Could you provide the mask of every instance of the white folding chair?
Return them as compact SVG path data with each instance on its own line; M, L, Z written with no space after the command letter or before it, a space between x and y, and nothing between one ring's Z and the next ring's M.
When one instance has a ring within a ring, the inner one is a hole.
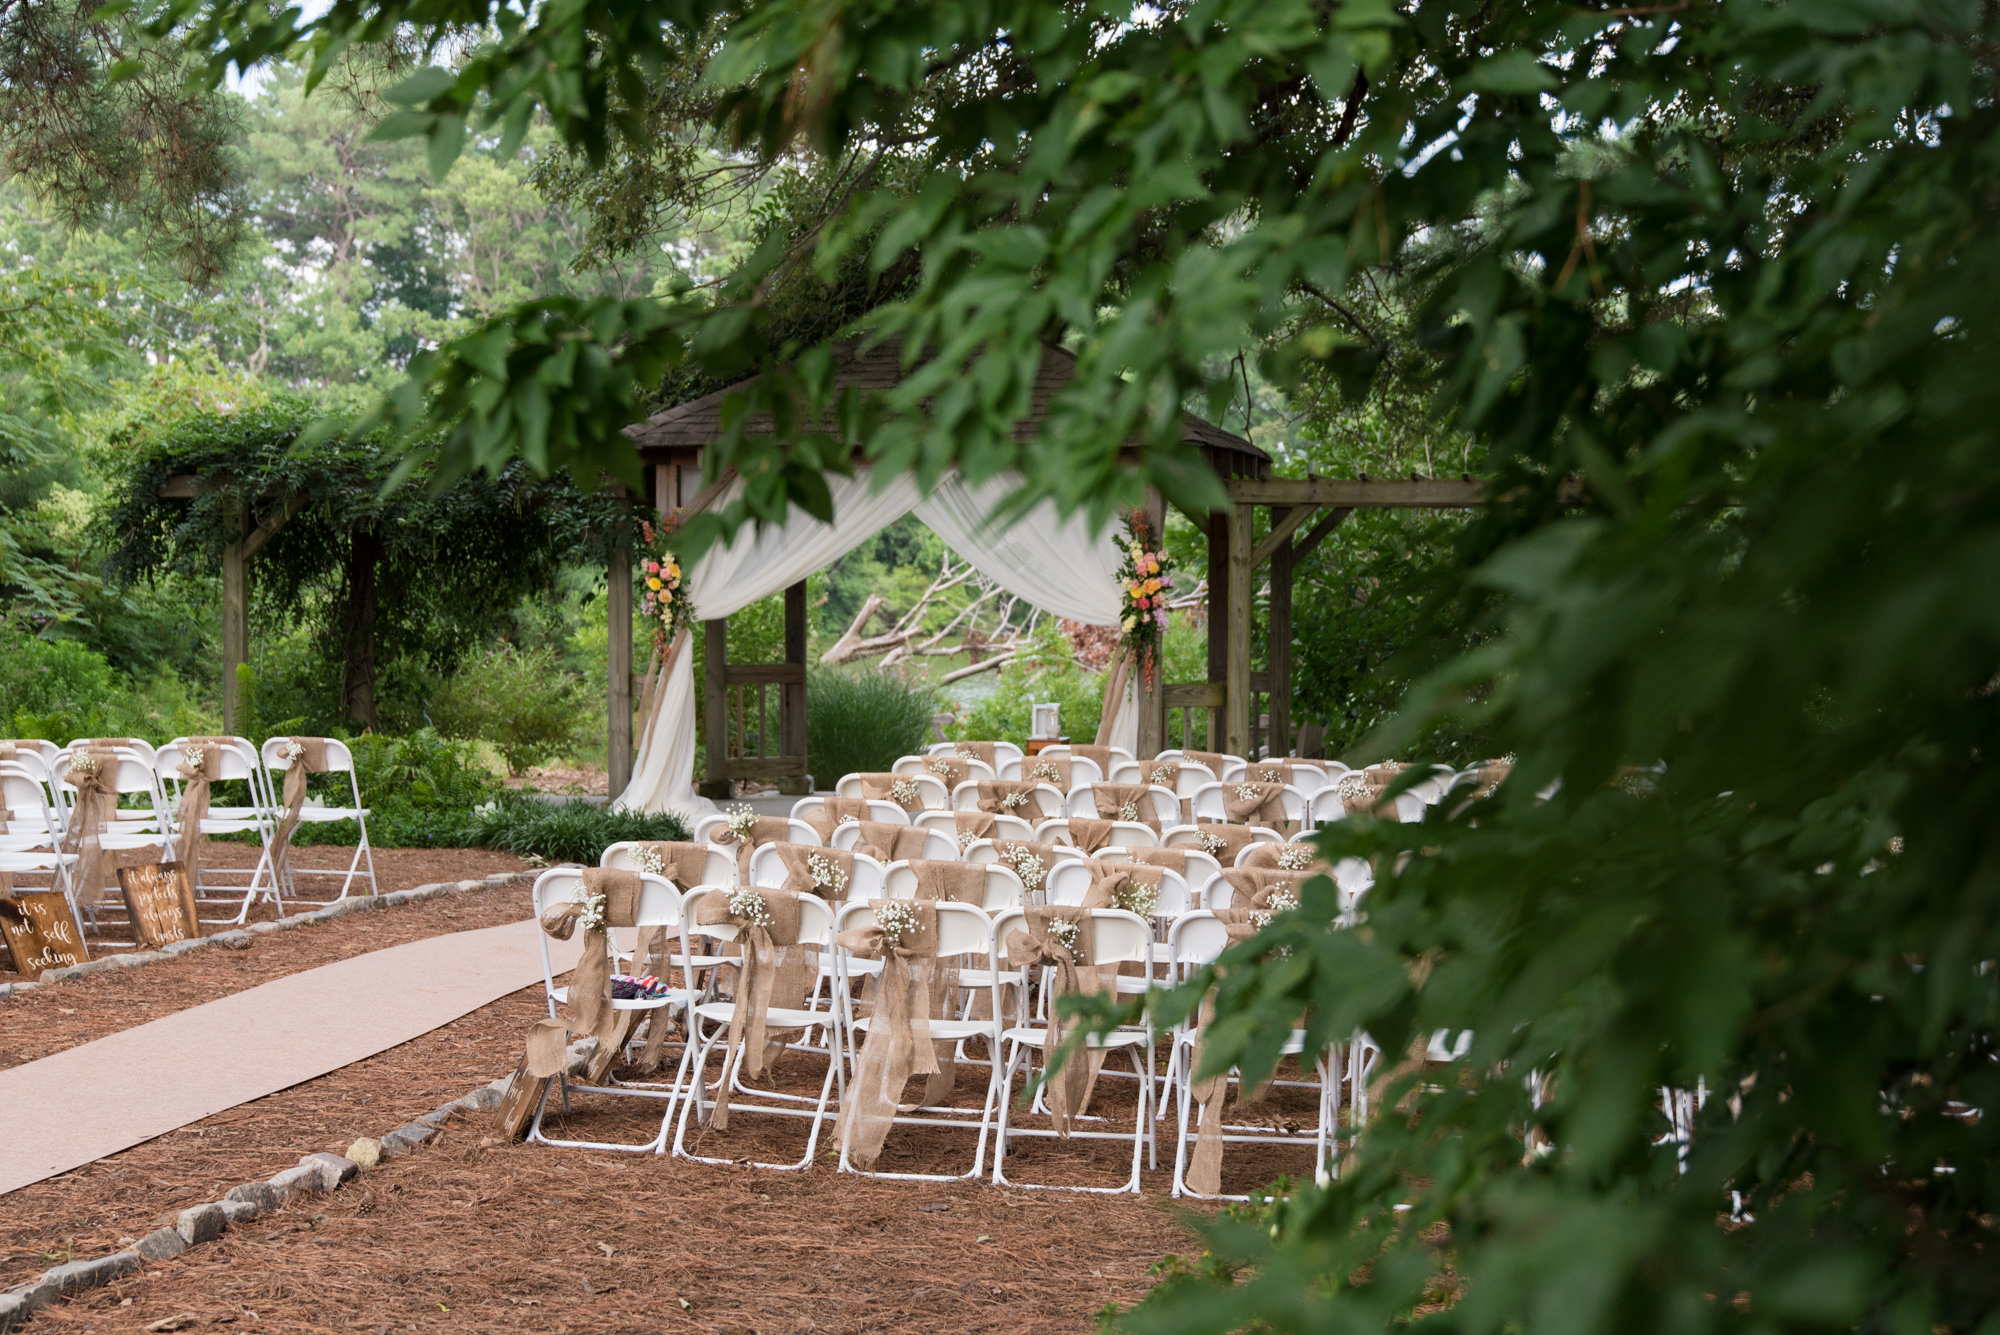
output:
M866 799L869 821L896 824L910 824L911 813L897 803L883 799ZM804 821L808 816L823 810L825 806L825 795L813 795L799 799L792 808L791 818L797 821ZM859 799L861 795L857 786L851 796ZM841 792L835 796L850 796Z
M1199 1134L1200 1111L1193 1105L1194 1065L1199 1034L1195 1024L1186 1018L1174 1029L1167 1076L1178 1100L1178 1128L1172 1195L1209 1199L1247 1200L1247 1195L1204 1196L1189 1189L1185 1179L1189 1153ZM1184 982L1220 955L1230 945L1225 925L1206 909L1182 913L1168 930L1166 954L1175 983ZM1332 1176L1342 1071L1342 1052L1336 1044L1315 1055L1318 1093L1318 1117L1312 1136L1315 1180L1323 1184ZM1262 1126L1222 1123L1223 1144L1271 1144L1303 1146L1309 1139L1303 1132L1291 1133ZM1306 1036L1302 1029L1294 1029L1281 1049L1283 1055L1304 1057ZM1225 1079L1236 1080L1233 1070Z
M1056 815L1065 814L1065 795L1053 785L1039 782L1030 791L1029 800L1018 809L1018 820L1037 821ZM978 785L976 781L968 780L957 785L951 793L952 810L978 810ZM1003 815L1015 815L1015 812L1008 812Z
M308 876L343 877L336 901L347 898L356 879L365 879L371 896L379 891L366 824L369 809L363 805L352 752L346 743L334 738L324 738L327 773L347 775L350 805L315 805L310 795L300 813L300 824L329 824L350 819L358 828L358 845L347 870L303 868L293 865L289 856L280 870L283 883L293 898L300 898L297 879ZM281 772L290 767L283 751L290 741L288 737L267 738L261 748L261 763L267 771ZM282 779L267 779L272 793L282 792Z
M192 889L197 901L220 902L240 891L242 898L234 917L204 921L241 923L263 890L267 873L274 895L278 879L270 856L276 818L262 798L257 752L247 740L231 738L228 745L218 745L215 772L208 775L211 782L240 781L245 783L251 800L247 807L211 803L200 823L201 835L256 834L260 847L258 862L250 871L202 865ZM170 838L180 837L183 785L180 773L188 738L176 738L155 752L154 769L158 785L172 813ZM238 875L248 878L241 887L233 883Z
M980 907L989 914L1020 906L1025 898L1022 883L1012 869L997 863L985 866L984 899ZM917 879L915 871L905 859L888 863L885 869L885 887L880 897L900 899L915 899L917 895Z
M1164 830L1182 822L1179 801L1171 791L1158 785L1149 785L1143 801L1138 808L1138 818L1142 820L1149 817L1159 822ZM1117 820L1129 820L1117 809L1105 810L1096 802L1096 785L1084 783L1073 787L1066 800L1065 816Z
M1093 1052L1127 1051L1133 1060L1138 1094L1132 1130L1132 1162L1127 1182L1110 1188L1016 1181L1006 1176L1005 1161L1011 1139L1058 1137L1055 1128L1020 1128L1012 1125L1013 1080L1034 1053L1046 1053L1050 1035L1046 1025L1021 1021L1001 1034L1004 1068L996 1093L1000 1101L993 1183L1033 1189L1054 1189L1103 1194L1138 1193L1143 1156L1153 1143L1153 1033L1149 1017L1141 1026L1120 1028L1087 1042ZM1113 966L1128 962L1139 963L1149 978L1153 967L1153 938L1150 924L1136 915L1113 909L1090 909L1094 949L1089 960L1078 961L1080 967ZM1095 1114L1074 1117L1069 1139L1123 1140L1127 1132L1088 1129L1080 1124L1105 1121ZM1027 915L1018 909L1000 913L994 924L995 941L1005 942L1011 932L1024 929Z
M706 851L703 871L697 884L715 886L734 886L737 882L737 862L732 853L711 845ZM637 854L647 841L619 841L607 845L600 856L598 865L603 868L644 872L646 868L640 864Z
M854 864L846 889L833 899L880 897L884 895L884 865L869 855L856 853L853 860ZM750 885L763 888L779 888L785 885L788 873L777 845L765 844L753 850L750 862Z
M593 1094L661 1100L665 1103L658 1130L648 1141L639 1144L558 1138L544 1132L548 1101L546 1092L528 1131L527 1141L556 1147L657 1154L664 1148L678 1092L678 1081L668 1085L637 1081L616 1081L607 1074L602 1085L578 1085L576 1090ZM635 971L645 963L636 958L637 939L648 929L679 934L682 897L665 878L643 871L634 928L609 928L605 937L614 973L627 963ZM580 900L586 890L581 874L573 868L557 868L541 873L531 890L536 920L555 904ZM610 1000L612 1011L648 1014L652 1024L663 1023L667 1012L685 1009L694 995L688 986L670 987L663 996ZM569 986L557 986L546 933L536 933L544 970L545 993L551 1017L558 1005L569 1002ZM557 1079L564 1114L570 1115L572 1089L566 1073L559 1073ZM619 934L628 931L632 934L629 945ZM628 1049L636 1034L626 1036Z
M988 1016L980 1020L956 1015L928 1018L929 1037L934 1041L960 1044L973 1039L985 1039L989 1052L998 1052L1002 1010L998 979L1000 962L994 940L992 919L977 907L952 901L936 901L937 958L957 961L958 988L988 992ZM979 1110L975 1152L970 1170L957 1174L904 1173L859 1169L851 1164L846 1140L841 1145L837 1171L895 1180L946 1181L977 1179L985 1172L986 1149L992 1126L998 1063L991 1063ZM859 1049L873 1023L873 1017L856 1018L853 1013L852 979L880 972L879 968L862 971L850 967L858 962L845 950L835 949L839 1002L850 1047L849 1064L857 1062ZM893 1117L892 1126L916 1126L967 1130L972 1109L943 1106L921 1106ZM836 915L836 935L876 924L874 906L861 899L842 905ZM985 981L975 984L966 981L968 973Z
M1209 783L1201 786L1192 797L1194 823L1220 824L1227 822L1225 801L1232 793L1235 785L1227 783ZM1305 829L1308 809L1308 799L1295 788L1287 786L1280 790L1279 798L1287 819L1295 829Z
M981 863L1000 863L1001 856L998 841L988 839L974 840L966 848L963 855L965 861ZM1053 844L1056 859L1065 861L1082 859L1085 855L1071 844ZM1038 840L1030 842L1051 842Z
M996 765L1011 759L1017 761L1022 758L1024 752L1017 744L997 740L994 744L994 756ZM942 743L930 747L927 753L933 755L957 755L959 743Z
M134 737L114 740L113 745L134 751L150 766L153 762L155 749L151 744L143 739ZM63 751L73 751L91 748L99 739L84 738L71 739ZM48 759L53 766L54 757L50 756Z
M955 860L961 855L953 833L927 827L923 857L928 860ZM857 822L848 822L834 828L831 844L835 849L852 850L860 838L861 832ZM944 814L948 825L950 813L918 813L919 814Z
M60 847L62 831L59 811L50 805L50 797L45 780L32 766L17 762L0 762L0 822L5 828L0 831L0 851L23 852L43 850L54 851Z
M1078 756L1073 744L1058 743L1046 747L1038 754L1044 756L1068 758L1084 758ZM1111 760L1114 768L1118 763L1135 760L1134 754L1125 748L1116 746L1109 746L1105 748L1111 753Z
M1100 782L1106 779L1094 760L1087 757L1072 755L1067 747L1047 747L1034 756L1004 762L999 778L1010 781L1020 781L1024 774L1032 771L1035 762L1044 759L1068 759L1071 764L1071 785L1081 782Z
M957 756L948 751L934 752L930 754L907 756L898 759L891 767L891 772L910 775L927 774L937 778L949 787L966 780L993 780L999 777L994 768L975 758Z
M716 813L698 817L691 838L696 842L712 842L715 832L727 829L729 816L725 813ZM815 828L802 819L795 816L789 818L785 842L818 845L823 842Z
M804 1152L798 1161L786 1164L752 1161L752 1166L783 1171L805 1170L813 1162L822 1125L830 1119L829 1102L837 1086L845 1089L840 1010L832 1004L822 1010L811 997L806 1008L770 1007L764 1018L769 1032L802 1031L804 1035L823 1034L828 1069L816 1100L748 1086L740 1079L744 1050L729 1057L725 1041L738 1005L748 1004L747 997L696 1003L689 1020L690 1034L675 1088L683 1090L672 1148L674 1156L710 1164L732 1164L736 1158L697 1155L686 1146L686 1131L691 1112L706 1127L714 1105L705 1076L709 1054L722 1044L724 1055L715 1088L730 1092L730 1117L740 1114L809 1118L812 1122ZM718 942L737 941L740 932L732 923L702 924L699 906L707 897L732 893L723 887L700 887L689 892L682 904L683 954L692 955L691 938L696 935ZM833 935L833 907L815 896L800 896L799 945L830 949ZM794 1044L789 1050L810 1050Z
M1344 799L1338 790L1336 782L1312 795L1310 802L1311 825L1315 826L1333 821L1346 819L1348 814ZM1402 823L1422 823L1427 803L1420 797L1408 791L1397 795L1392 802L1395 818Z
M951 842L954 849L958 848L958 831L954 813L947 811L926 811L912 814L912 823L940 834ZM1022 818L1006 815L994 815L995 837L1030 841L1035 839L1034 826Z
M1162 837L1149 826L1137 821L1112 821L1111 836L1119 848L1160 847ZM1042 821L1035 828L1032 841L1069 845L1073 843L1069 819L1065 816Z
M942 779L931 773L917 773L900 776L915 785L923 809L946 810L950 805L950 790ZM836 795L848 798L859 798L865 796L861 776L858 772L842 776L836 786ZM904 821L908 820L906 808L892 802L899 812L905 812Z

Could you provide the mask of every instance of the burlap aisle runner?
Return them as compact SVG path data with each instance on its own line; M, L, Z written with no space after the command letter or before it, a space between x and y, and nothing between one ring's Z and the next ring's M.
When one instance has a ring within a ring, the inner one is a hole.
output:
M1243 849L1260 842L1249 826L1241 825L1198 823L1195 827L1198 847L1217 859L1222 867L1227 868L1234 865L1236 859Z
M1011 931L1005 944L1009 967L1018 970L1054 968L1054 983L1048 998L1049 1024L1044 1057L1052 1056L1065 1042L1075 1022L1061 1014L1060 1000L1071 993L1094 995L1103 987L1097 970L1087 965L1095 957L1094 926L1089 910L1080 906L1027 906L1024 928ZM1093 1079L1090 1062L1066 1061L1047 1085L1047 1098L1058 1137L1068 1139L1074 1118L1085 1112Z
M282 868L288 870L288 855L291 838L298 824L307 794L309 773L327 772L327 746L324 738L294 736L287 738L287 763L282 792L284 807L272 845L272 860L274 872Z
M961 854L973 842L979 839L990 839L995 837L997 823L993 814L983 811L954 811L953 816L957 843Z
M884 863L923 857L928 844L929 831L922 827L886 822L863 821L859 823L859 832L854 850Z
M841 824L866 822L871 819L867 798L851 798L829 795L821 798L821 807L807 811L801 818L818 833L823 843L830 843L834 832Z
M1135 821L1146 825L1157 833L1160 829L1160 820L1154 809L1147 785L1100 783L1092 786L1091 792L1093 804L1099 818L1109 820Z
M883 961L867 1032L836 1128L849 1157L864 1171L873 1169L911 1077L939 1075L938 1055L930 1035L930 1012L937 994L937 912L933 900L870 899L875 923L839 934L838 945L858 957ZM932 1102L928 1080L924 1103Z
M711 841L725 847L735 845L737 852L739 883L746 886L750 883L750 860L755 848L763 844L786 842L790 833L790 822L786 817L752 816L744 819L733 813L730 822L711 836Z
M977 785L977 806L980 811L998 815L1009 815L1028 820L1030 824L1055 814L1042 810L1040 794L1034 791L1036 785L1024 781L980 780Z
M76 789L61 850L65 855L74 856L71 886L80 906L94 904L104 897L107 865L100 839L106 822L115 819L117 795L104 781L117 762L113 749L94 746L72 753L71 763L61 782Z
M199 854L201 843L201 825L210 808L210 785L219 769L222 746L228 738L196 737L187 740L179 749L181 756L176 772L183 782L181 797L175 817L178 828L174 855L192 887L198 884Z
M917 785L912 777L892 773L875 772L859 774L860 781L865 799L891 802L912 813L924 810L925 806Z
M1227 823L1260 825L1289 835L1296 825L1287 815L1282 800L1284 787L1282 783L1236 782L1228 785L1223 792L1224 813Z
M1200 1112L1197 1140L1185 1175L1189 1189L1198 1195L1215 1196L1221 1193L1221 1171L1224 1147L1222 1117L1229 1073L1227 1068L1217 1074L1196 1077L1189 1093ZM1252 908L1233 908L1210 911L1223 923L1230 947L1250 938L1261 929ZM1215 1017L1215 991L1211 988L1200 1004L1191 1073L1201 1072L1209 1031ZM1243 1094L1243 1101L1251 1101L1262 1094L1263 1088Z
M744 949L741 977L738 981L722 1069L710 1126L721 1131L728 1127L731 1065L740 1050L743 1069L750 1076L762 1075L767 1068L768 1014L784 962L781 953L798 947L801 915L799 894L785 889L753 889L746 886L729 893L704 896L699 903L697 921L703 925L730 925L736 927Z

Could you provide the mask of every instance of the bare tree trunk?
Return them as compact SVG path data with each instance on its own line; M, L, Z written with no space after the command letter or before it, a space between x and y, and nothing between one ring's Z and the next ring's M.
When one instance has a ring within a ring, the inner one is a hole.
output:
M884 608L884 601L879 595L870 595L853 621L837 642L822 654L821 662L827 664L843 663L857 656L864 641L861 633L865 627Z
M379 567L386 550L378 526L370 524L355 530L344 573L344 597L341 708L345 716L362 727L372 729L381 727L375 696L377 670L374 625L378 602Z

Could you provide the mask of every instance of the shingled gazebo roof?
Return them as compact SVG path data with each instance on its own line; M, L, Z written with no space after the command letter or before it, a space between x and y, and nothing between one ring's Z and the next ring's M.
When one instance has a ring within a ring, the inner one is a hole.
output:
M624 430L648 463L688 462L692 455L720 435L722 402L746 381L662 411ZM1182 441L1200 447L1210 465L1221 478L1267 478L1272 470L1270 457L1250 441L1191 414L1183 414ZM864 351L837 349L835 355L835 385L874 391L891 390L904 376L895 346L879 345ZM1016 437L1027 440L1040 430L1056 392L1075 375L1075 358L1059 348L1046 348L1032 392L1030 410L1016 425ZM753 419L751 430L769 429L768 417L761 424Z

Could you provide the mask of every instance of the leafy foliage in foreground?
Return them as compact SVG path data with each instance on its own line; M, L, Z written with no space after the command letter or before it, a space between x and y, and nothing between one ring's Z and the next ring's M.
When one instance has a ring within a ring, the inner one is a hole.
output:
M580 800L553 804L529 798L511 797L474 814L467 824L467 843L545 859L552 862L570 861L593 867L608 844L628 840L686 840L691 836L687 822L677 813L650 814L602 809Z

